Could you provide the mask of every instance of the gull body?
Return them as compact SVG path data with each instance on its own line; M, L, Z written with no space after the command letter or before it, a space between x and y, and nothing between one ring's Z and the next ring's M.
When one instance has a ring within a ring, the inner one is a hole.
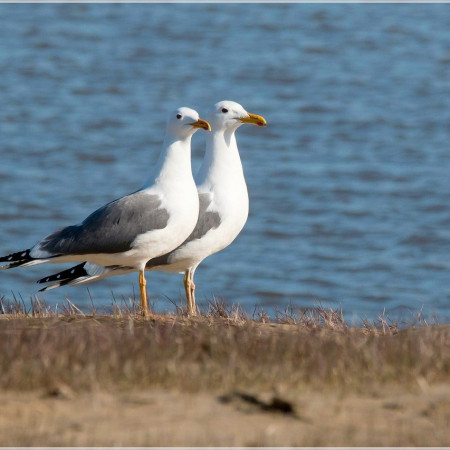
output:
M0 258L0 263L5 263L0 270L16 267L24 267L47 262L75 262L84 261L107 268L123 269L129 272L138 271L141 297L141 309L144 314L148 313L144 274L146 263L150 260L176 248L189 236L196 224L198 218L199 204L198 196L191 168L191 136L200 128L210 130L208 122L199 118L198 113L192 109L183 107L170 114L167 124L163 147L157 163L146 183L138 191L113 201L98 209L79 224L63 228L49 235L29 249L11 254Z
M236 139L235 132L240 126L246 123L262 126L267 126L264 117L249 113L238 103L230 101L223 101L214 105L206 117L211 126L211 133L207 133L205 156L196 179L200 209L197 222L193 231L178 248L150 260L146 264L146 270L161 270L171 273L184 273L184 283L189 315L196 315L194 274L199 264L207 257L223 249L232 243L244 226L248 217L249 205L248 193ZM38 281L43 282L59 281L44 290L66 284L75 285L126 272L122 268L102 267L88 262Z

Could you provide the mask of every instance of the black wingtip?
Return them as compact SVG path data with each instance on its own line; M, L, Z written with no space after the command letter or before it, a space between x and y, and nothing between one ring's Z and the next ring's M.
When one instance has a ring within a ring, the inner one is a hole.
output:
M37 281L38 285L39 284L57 281L62 283L60 285L66 284L80 277L86 276L88 275L84 267L86 263L84 262L65 270L49 276L43 278ZM47 288L43 288L44 290Z
M42 288L37 292L41 292L49 290L66 285L70 284L72 280L73 279L66 279L53 284Z
M30 257L30 253L31 249L26 249L28 250L25 250L14 253L1 257L0 258L0 263L8 263L7 265L3 266L3 269L17 267L30 261L34 259Z

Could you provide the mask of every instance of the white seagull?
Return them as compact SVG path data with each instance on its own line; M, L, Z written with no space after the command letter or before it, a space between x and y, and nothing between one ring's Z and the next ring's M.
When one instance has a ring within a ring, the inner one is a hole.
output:
M176 248L190 235L197 222L199 210L199 200L191 168L191 137L199 129L210 130L209 123L199 118L198 112L183 106L169 115L162 151L151 176L141 189L131 194L108 203L91 214L82 223L61 229L47 236L30 249L0 257L0 263L5 263L0 270L16 267L25 267L48 262L74 262L85 261L103 267L107 270L122 270L128 272L139 271L139 276L141 313L148 316L148 306L146 292L145 268L147 262Z
M145 270L161 270L172 273L184 273L184 282L188 311L191 316L196 314L194 274L197 267L206 257L223 249L232 243L244 226L248 217L249 203L248 193L235 135L235 131L243 124L253 124L266 127L266 120L258 115L248 113L240 104L230 101L223 101L214 105L208 114L207 119L211 126L211 131L206 138L206 151L202 165L196 177L200 208L197 224L191 234L178 248L147 262ZM37 283L58 282L41 290L45 290L64 285L75 285L129 272L122 267L104 267L86 262L62 272L42 279Z

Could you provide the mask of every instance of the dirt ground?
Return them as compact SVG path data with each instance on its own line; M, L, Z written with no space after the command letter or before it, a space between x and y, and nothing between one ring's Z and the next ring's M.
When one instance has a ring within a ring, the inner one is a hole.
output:
M100 392L78 394L63 385L47 391L16 392L0 391L1 404L0 417L0 446L446 446L450 445L450 385L429 386L419 381L417 387L411 391L383 387L380 391L362 395L304 390L291 397L288 392L255 394L250 392L185 393L156 390L122 393Z

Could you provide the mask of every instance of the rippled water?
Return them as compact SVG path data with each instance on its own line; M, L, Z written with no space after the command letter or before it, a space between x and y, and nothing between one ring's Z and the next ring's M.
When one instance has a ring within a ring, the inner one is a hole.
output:
M202 305L213 295L241 304L251 314L256 304L271 312L290 303L304 307L320 300L324 306L342 307L349 317L373 317L385 309L394 316L410 309L440 316L441 321L450 317L450 149L450 10L448 5L176 4L4 5L0 5L0 254L25 249L58 227L79 222L96 208L141 186L159 153L167 112L180 105L192 106L203 115L212 104L223 99L235 100L268 120L269 128L241 127L237 136L250 193L250 216L244 231L228 249L205 260L196 273L198 299ZM34 281L61 266L48 265L0 273L0 294L28 298L38 291ZM151 273L148 287L158 310L173 310L183 293L181 276ZM89 290L96 307L111 305L112 292L117 300L137 293L137 274L91 283ZM48 291L42 296L49 304L61 303L65 295L80 306L91 304L86 286ZM200 167L205 137L197 133L193 141L194 170Z

